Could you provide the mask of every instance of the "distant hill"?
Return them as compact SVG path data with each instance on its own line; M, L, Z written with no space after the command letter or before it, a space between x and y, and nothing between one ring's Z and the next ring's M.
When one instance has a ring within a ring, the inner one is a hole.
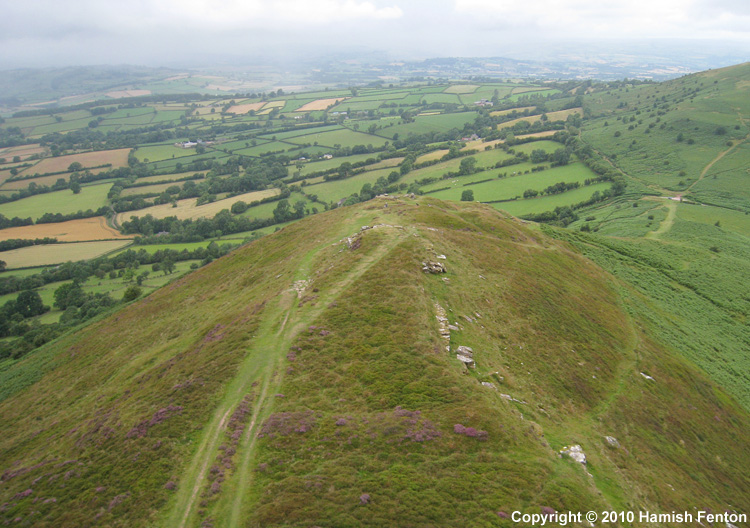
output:
M750 415L741 405L701 369L663 329L660 290L640 291L618 265L639 273L640 282L656 285L670 272L653 254L600 236L529 224L482 205L403 196L382 198L316 215L246 246L113 314L47 345L0 373L0 482L0 520L40 526L511 526L511 512L615 510L746 512L750 509ZM708 302L702 317L709 319L722 311ZM617 271L611 275L593 261Z

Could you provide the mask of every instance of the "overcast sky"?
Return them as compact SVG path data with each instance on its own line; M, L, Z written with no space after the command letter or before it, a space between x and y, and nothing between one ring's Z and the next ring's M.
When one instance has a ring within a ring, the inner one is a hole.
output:
M225 56L229 58L251 57L271 53L289 57L332 50L381 50L400 58L419 58L443 56L522 56L527 45L530 53L538 42L550 43L576 40L705 39L746 49L750 46L750 0L566 0L127 0L0 0L0 68L81 64L104 64L187 65L192 57Z

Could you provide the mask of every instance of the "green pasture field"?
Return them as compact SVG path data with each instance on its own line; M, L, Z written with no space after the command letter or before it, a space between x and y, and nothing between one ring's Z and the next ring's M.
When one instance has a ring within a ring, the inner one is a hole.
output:
M454 128L460 129L467 123L473 121L477 115L475 111L457 113L430 115L432 116L416 116L414 122L393 125L378 131L378 135L392 139L395 134L399 134L400 137L405 137L410 133L420 134L430 132L445 132Z
M452 188L430 194L434 198L459 201L464 190L472 190L476 201L485 202L499 200L507 200L522 196L525 190L530 189L540 191L559 182L572 183L578 182L583 186L585 180L596 177L596 174L580 162L566 166L553 168L538 172L503 178L495 178L489 181L470 185L463 185L471 181L464 181L463 177L433 183L423 188L426 193L431 189L438 189L449 184ZM491 176L494 171L484 171L485 178L480 178L478 174L471 176L476 182Z
M234 150L232 154L239 154L247 156L257 157L268 152L277 152L281 151L284 152L289 149L295 147L295 145L290 143L278 141L271 141L269 142L261 143L253 147L242 148L238 150Z
M241 216L251 218L264 219L273 217L273 211L278 207L278 201L274 201L257 205L246 210ZM287 199L287 200L292 208L296 202L303 201L309 209L315 205L302 194L294 191ZM317 194L311 190L314 186L305 187L305 192L311 194ZM322 205L318 204L317 206L319 210L324 209ZM225 238L235 237L239 235L228 235Z
M331 147L337 144L343 147L353 147L357 145L366 145L370 144L377 147L382 146L386 141L386 139L361 132L345 129L321 133L311 132L305 135L292 138L287 141L297 144L313 143L316 142L320 145Z
M701 205L696 205L685 203L679 203L677 210L677 218L682 220L714 226L719 221L719 227L723 230L730 231L746 237L750 237L750 215L746 213L720 207L716 207Z
M702 200L719 205L723 205L742 208L746 211L750 211L750 147L749 143L743 143L727 153L723 158L715 162L706 173L703 179L695 183L689 192Z
M563 149L566 147L558 142L550 140L540 140L513 146L512 148L517 152L521 152L530 155L533 150L543 150L549 154L554 152L559 149Z
M588 224L591 230L601 235L609 236L639 238L644 237L651 231L657 228L667 215L666 203L653 200L642 199L634 201L621 197L615 201L599 204L582 209L578 211L579 219L568 226L571 230L577 230ZM633 207L633 203L637 203L637 207Z
M443 93L441 94L427 94L422 97L422 101L428 104L437 103L446 103L461 104L461 101L458 95L451 93Z
M69 190L64 190L31 196L17 201L0 204L0 213L9 218L16 217L25 218L30 217L35 220L47 213L53 213L70 214L89 209L95 210L107 204L107 195L111 186L107 184L82 185L80 194L75 194Z
M194 149L185 149L190 151L190 154L179 158L171 159L165 159L161 161L154 162L150 162L150 167L157 170L175 170L177 163L181 163L184 165L188 165L191 161L201 159L219 159L228 158L230 155L215 149L208 148L204 154L197 154Z
M333 157L332 159L306 162L302 168L301 173L303 175L313 172L326 170L338 167L342 164L347 162L352 164L370 159L377 159L377 154L373 153L367 153L341 157ZM289 172L294 172L291 168Z
M469 94L473 93L480 88L480 85L465 84L467 85L452 85L446 88L443 92L447 94Z
M134 151L134 154L139 161L145 162L146 159L149 162L156 162L175 158L179 158L196 155L196 152L194 148L185 148L175 147L173 143L165 144L140 147Z
M342 125L333 124L335 125L330 125L304 129L294 130L283 132L261 135L257 137L260 139L273 140L274 137L277 140L286 140L290 138L295 138L307 135L313 132L322 133L345 129Z
M64 132L86 128L91 118L87 117L79 120L71 121L63 121L59 123L56 122L49 124L42 125L34 127L32 132L28 135L32 137L37 137L56 132Z
M494 209L505 211L515 216L522 216L528 214L536 214L554 210L556 207L569 206L579 203L588 199L597 191L602 192L612 186L608 183L597 183L560 194L531 199L526 199L490 204Z
M561 93L559 89L543 88L539 90L522 93L515 93L507 96L503 99L515 102L522 101L532 104L536 101L541 101L545 100L547 96Z
M125 188L120 194L122 196L130 196L142 194L160 193L173 186L176 186L181 188L184 182L171 182L167 183L150 185L143 185Z
M374 184L379 177L387 178L390 173L393 169L384 169L366 172L346 179L326 182L305 187L305 193L311 195L317 195L319 200L326 202L336 201L349 196L355 193L359 193L365 183Z
M349 100L341 101L329 110L328 111L329 115L333 112L352 112L378 109L385 103L390 101L386 101L378 99L371 100L357 101Z

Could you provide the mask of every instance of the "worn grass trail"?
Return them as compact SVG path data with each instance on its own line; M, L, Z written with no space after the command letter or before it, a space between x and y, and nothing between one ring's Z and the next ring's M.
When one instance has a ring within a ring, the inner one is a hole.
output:
M249 506L246 499L252 480L252 464L258 428L272 411L274 399L282 380L282 361L299 332L313 323L328 305L332 302L350 285L390 252L404 236L404 231L387 228L381 242L339 278L333 288L321 293L315 305L299 309L294 288L286 289L267 308L244 359L202 435L193 457L181 478L181 485L160 526L185 528L198 525L200 521L198 513L202 492L206 488L208 470L215 461L219 447L225 440L226 423L229 416L252 389L258 393L252 403L252 414L237 450L238 462L234 473L223 483L221 495L211 509L210 517L215 526L239 526L248 514ZM304 256L295 276L295 280L304 280L310 276L310 268L317 251Z
M667 198L665 205L667 207L668 211L666 218L662 221L657 229L646 234L646 238L657 239L670 230L674 223L676 216L678 202Z
M250 506L246 500L252 480L252 470L258 426L271 413L273 406L273 397L268 398L267 394L275 394L282 381L281 368L276 368L277 375L264 378L264 388L270 386L271 390L263 390L265 396L256 401L255 414L242 439L238 451L241 455L235 475L231 478L226 487L227 492L220 502L215 517L217 526L235 527L240 525L248 516ZM335 287L322 294L314 306L302 313L293 306L289 313L290 317L275 337L275 353L277 366L281 362L296 336L317 319L326 307L338 298L341 293L363 275L374 265L385 257L398 243L402 238L402 234L399 230L387 229L387 238L368 255L361 259L356 266L338 280ZM307 270L301 270L304 277Z

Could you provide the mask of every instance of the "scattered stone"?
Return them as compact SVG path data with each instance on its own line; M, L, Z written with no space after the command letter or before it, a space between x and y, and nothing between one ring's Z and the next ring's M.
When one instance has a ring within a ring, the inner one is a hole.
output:
M437 312L436 318L438 319L439 323L439 332L442 337L448 340L450 339L450 331L448 328L448 321L447 314L443 308L437 303L435 303L436 312Z
M586 465L586 457L580 445L574 445L563 448L560 452L561 455L567 455L576 462Z
M467 322L472 323L473 323L476 321L469 316L464 315L462 316Z
M495 390L497 390L496 386L492 383L488 382L481 382L481 385L488 388Z
M479 278L487 280L486 279L484 276L480 275L479 274Z
M360 228L360 231L365 231L373 228L370 226L365 225Z
M444 281L442 282L449 283L450 283L450 279L446 277L445 277L441 279Z
M447 258L445 255L441 254L442 255L437 255L437 257L436 258L444 260L448 259Z
M427 261L422 262L422 271L425 272L435 274L446 273L447 271L445 267L442 263Z
M620 449L620 445L617 439L611 436L605 436L606 443L611 447Z
M483 317L477 312L475 312L474 315L475 315L477 319L481 319Z
M507 394L502 394L501 392L500 396L505 399L509 401L518 403L523 404L527 404L527 402L514 398Z
M645 379L655 381L655 379L649 375L646 374L642 372L640 373Z
M459 353L458 355L457 353L457 359L463 363L468 368L476 368L476 365L472 357L465 356Z
M448 325L448 329L451 331L459 331L460 329L460 328L454 325Z
M473 358L473 349L467 346L459 346L457 350L458 353L460 354L468 357Z

